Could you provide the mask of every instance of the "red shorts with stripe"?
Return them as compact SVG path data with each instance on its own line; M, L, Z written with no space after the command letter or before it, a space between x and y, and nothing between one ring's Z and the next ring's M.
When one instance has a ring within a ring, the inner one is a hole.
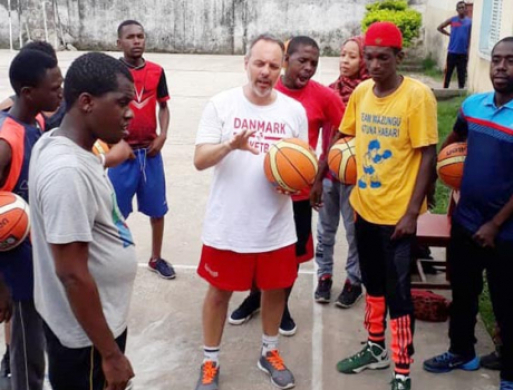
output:
M254 284L261 290L268 290L286 288L291 287L297 276L297 262L294 244L272 251L260 253L241 253L225 250L220 250L203 244L201 257L197 272L205 280L218 289L230 291L243 291L250 290Z

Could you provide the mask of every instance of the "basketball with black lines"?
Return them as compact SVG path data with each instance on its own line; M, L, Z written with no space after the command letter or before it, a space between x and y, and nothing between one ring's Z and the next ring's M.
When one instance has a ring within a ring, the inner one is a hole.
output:
M293 138L289 139L284 139L271 146L264 159L264 171L267 178L274 186L279 187L284 191L293 192L300 191L312 185L316 176L318 169L318 163L316 155L307 142L298 139Z
M442 182L450 188L458 190L460 187L463 174L464 165L467 153L467 144L463 141L458 143L453 143L447 146L440 151L437 160L437 170L438 176Z
M13 249L23 242L28 235L30 230L29 205L19 196L10 192L0 191L0 252L8 251Z
M344 137L335 143L331 148L328 154L328 164L331 174L341 182L347 185L356 185L357 171L355 153L355 141L354 137Z

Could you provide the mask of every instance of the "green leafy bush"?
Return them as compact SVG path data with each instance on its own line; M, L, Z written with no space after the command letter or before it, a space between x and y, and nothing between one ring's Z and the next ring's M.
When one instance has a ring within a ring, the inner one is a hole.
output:
M371 11L382 9L386 9L399 11L403 11L407 9L408 5L406 0L383 0L385 1L380 1L366 5L366 10Z
M413 39L417 38L422 24L422 17L420 13L408 7L406 0L386 0L366 5L367 11L362 21L362 30L365 32L372 23L380 21L389 21L397 25L403 34L403 43L405 47L411 46Z

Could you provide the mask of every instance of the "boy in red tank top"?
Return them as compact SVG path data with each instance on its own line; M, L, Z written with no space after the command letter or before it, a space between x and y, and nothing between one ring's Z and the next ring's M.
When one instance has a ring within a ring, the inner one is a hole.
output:
M109 169L109 176L115 189L119 208L126 219L132 211L132 199L137 194L138 210L150 218L152 230L152 252L148 265L149 269L165 279L174 279L176 275L172 266L162 258L161 254L164 228L164 217L168 210L166 197L165 178L161 150L166 141L170 115L167 103L169 97L164 69L156 64L146 61L143 57L145 46L145 32L143 26L135 20L126 20L119 25L117 45L123 52L123 57L119 59L128 67L134 79L135 91L135 98L131 105L134 117L129 126L129 134L125 140L132 147L135 157L114 168ZM160 131L157 135L157 120L156 111L157 103L159 108L158 115L158 123Z

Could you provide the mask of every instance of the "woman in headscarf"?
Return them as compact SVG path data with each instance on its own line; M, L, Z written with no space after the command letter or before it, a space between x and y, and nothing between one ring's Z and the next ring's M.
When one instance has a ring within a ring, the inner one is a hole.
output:
M343 308L351 308L362 296L361 277L354 231L354 213L349 201L349 195L353 186L344 185L328 174L323 181L323 207L319 210L318 231L318 240L316 252L316 261L318 265L318 274L319 278L317 288L315 292L315 301L322 303L330 302L333 270L333 256L335 240L341 213L346 231L346 235L348 246L348 255L346 265L347 278L342 291L336 301L336 305ZM348 39L342 46L340 60L340 77L329 86L339 94L343 102L347 105L350 95L359 84L369 78L363 54L363 45L364 39L361 35ZM327 158L328 151L334 131L339 131L328 124L323 127L323 158Z
M341 97L346 105L352 92L360 83L370 77L368 73L364 57L363 48L364 36L357 36L348 39L342 46L340 58L340 77L333 83L329 87L335 90Z

